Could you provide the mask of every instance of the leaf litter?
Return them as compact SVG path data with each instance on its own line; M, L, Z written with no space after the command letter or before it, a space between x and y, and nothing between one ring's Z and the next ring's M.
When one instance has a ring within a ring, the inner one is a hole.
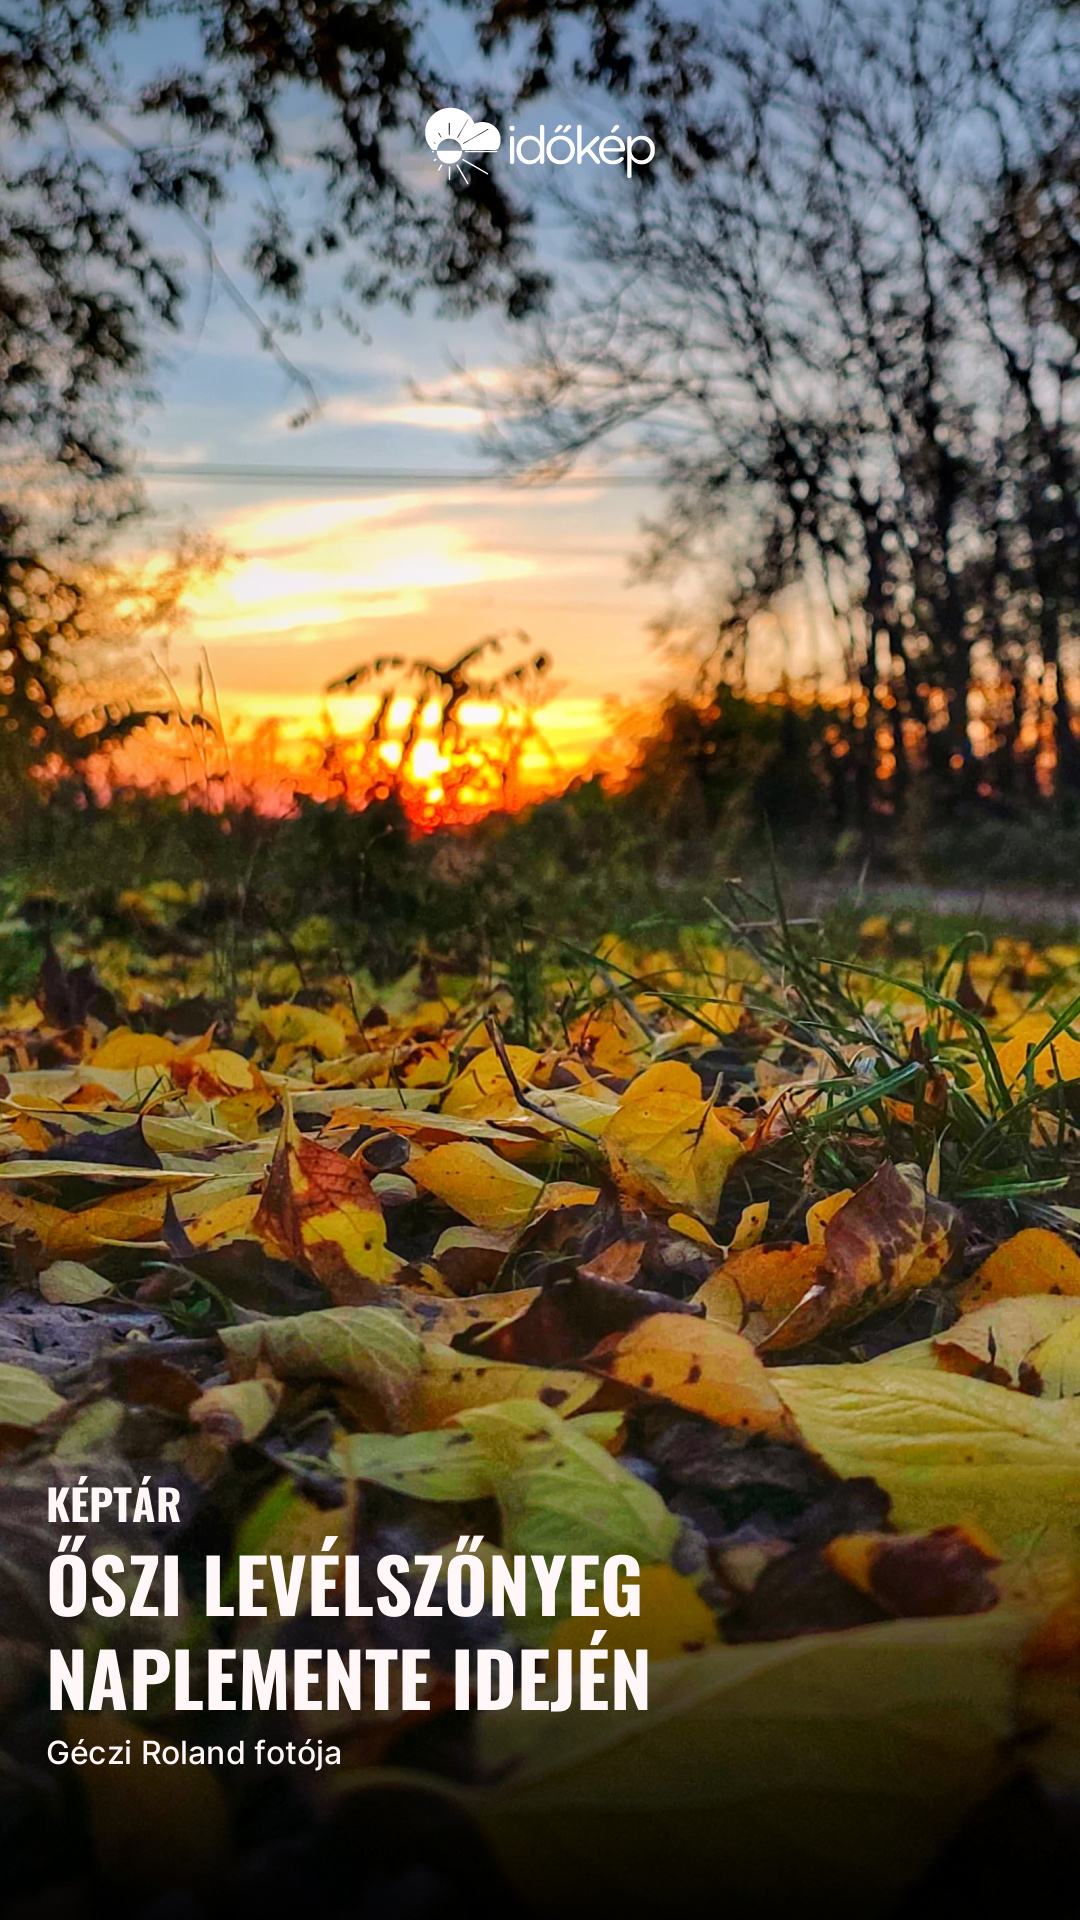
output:
M480 1830L525 1904L575 1871L582 1904L600 1884L640 1908L657 1894L650 1832L663 1831L665 1899L716 1882L764 1911L776 1877L882 1912L1009 1768L1079 1792L1080 1563L1080 951L1045 956L1020 941L896 962L880 929L853 959L793 942L780 917L747 922L737 900L717 924L650 953L617 940L542 955L523 1039L510 978L414 969L362 1017L353 985L329 978L312 1005L256 986L197 1036L170 1028L170 1005L49 951L38 1001L0 1009L0 1588L22 1596L0 1638L4 1754L34 1751L47 1649L59 1632L38 1591L53 1546L32 1505L52 1477L156 1479L182 1490L186 1636L198 1647L232 1631L201 1612L200 1552L306 1551L330 1531L371 1572L382 1552L449 1553L464 1532L493 1552L632 1553L643 1566L640 1617L602 1616L612 1644L651 1652L647 1716L455 1715L447 1634L407 1623L441 1672L426 1716L346 1714L333 1727L345 1762L322 1807L422 1775ZM596 1622L544 1616L533 1595L523 1620L466 1622L475 1644L585 1646ZM199 1785L216 1861L242 1847L244 1788ZM124 1810L97 1786L85 1812L99 1864L123 1850ZM175 1809L135 1798L127 1818L175 1836ZM342 1628L357 1646L391 1625L354 1620ZM18 1760L18 1791L33 1800L35 1771ZM782 1804L783 1860L767 1839Z

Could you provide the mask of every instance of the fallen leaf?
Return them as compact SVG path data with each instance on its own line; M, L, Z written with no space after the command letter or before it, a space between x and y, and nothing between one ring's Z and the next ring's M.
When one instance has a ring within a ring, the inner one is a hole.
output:
M631 1285L637 1277L645 1251L645 1241L621 1239L610 1243L581 1266L580 1272L587 1278L602 1280L622 1285Z
M264 1375L230 1384L209 1388L191 1402L187 1410L189 1420L212 1438L226 1445L252 1441L264 1432L274 1418L284 1393L283 1384Z
M689 1214L677 1212L669 1215L668 1228L721 1255L724 1250L702 1223Z
M521 1226L537 1208L544 1184L538 1178L500 1158L490 1147L469 1140L432 1148L422 1159L410 1161L410 1170L419 1185L453 1208L474 1226L491 1229Z
M346 1035L342 1023L330 1015L314 1008L285 1003L265 1007L260 1012L257 1031L267 1046L276 1049L311 1049L324 1059L339 1058L346 1051Z
M421 1494L426 1500L496 1498L502 1513L502 1547L507 1553L631 1555L644 1565L668 1560L679 1526L656 1492L614 1460L589 1432L619 1427L619 1416L585 1414L566 1421L541 1404L514 1401L461 1413L450 1428L395 1439L357 1434L343 1440L335 1450L334 1461L346 1476ZM536 1623L550 1635L551 1621Z
M1036 1346L1029 1350L1025 1358L1026 1390L1038 1393L1048 1399L1066 1399L1080 1394L1080 1311L1073 1311Z
M602 1145L617 1183L627 1195L655 1206L685 1210L706 1222L714 1221L727 1175L744 1150L740 1139L719 1119L711 1103L682 1090L663 1087L635 1092L633 1084L602 1136Z
M425 1344L420 1372L410 1392L406 1418L409 1428L416 1430L437 1429L467 1409L514 1400L535 1400L566 1418L584 1409L596 1396L599 1389L596 1379L583 1372L512 1364L461 1352L429 1340Z
M767 1341L774 1351L801 1344L804 1338L803 1325L809 1323L796 1312L816 1289L825 1289L829 1283L828 1257L824 1245L812 1246L797 1245L785 1247L756 1247L729 1257L717 1274L707 1282L718 1318L732 1298L724 1289L734 1287L743 1301L747 1328L755 1330L755 1345ZM709 1306L704 1287L696 1297Z
M1080 1303L1067 1297L1046 1294L1004 1298L987 1304L967 1314L932 1342L939 1366L947 1371L977 1376L1005 1386L1024 1387L1027 1356L1067 1321L1080 1317Z
M106 1244L124 1244L161 1235L171 1187L154 1182L137 1190L121 1193L75 1213L25 1197L0 1192L0 1227L29 1237L53 1258L80 1258Z
M475 1119L501 1120L522 1110L499 1055L492 1046L477 1054L451 1083L441 1105L441 1112L450 1115L462 1115ZM527 1087L539 1061L539 1055L533 1049L509 1045L506 1054L519 1086Z
M409 1397L422 1366L423 1346L419 1335L398 1315L380 1308L360 1306L322 1309L292 1317L262 1320L219 1330L235 1379L254 1379L263 1363L275 1377L290 1379L328 1379L366 1395L393 1426L404 1425Z
M660 1314L696 1318L693 1307L642 1288L632 1288L588 1275L583 1267L549 1273L542 1288L523 1311L511 1318L501 1318L499 1324L488 1332L476 1335L472 1350L512 1363L565 1365L579 1362L610 1334L624 1332L643 1319Z
M1021 1092L1029 1072L1037 1088L1048 1087L1059 1079L1066 1082L1080 1077L1080 1042L1065 1028L1048 1044L1044 1044L1056 1021L1049 1011L1024 1014L1004 1041L995 1042L994 1048L1003 1078L1015 1097Z
M596 1070L624 1079L633 1076L648 1062L651 1049L651 1037L640 1021L618 1000L586 1013L570 1025L569 1038L581 1056Z
M33 1430L65 1407L66 1403L36 1371L18 1365L0 1362L0 1425Z
M742 1332L750 1317L744 1297L736 1281L723 1267L719 1267L698 1289L692 1297L692 1304L703 1307L706 1319L736 1332Z
M1080 1298L1080 1254L1060 1235L1045 1228L1028 1228L1014 1234L993 1250L958 1293L958 1304L966 1311L998 1299L1029 1294L1054 1294Z
M38 1284L43 1298L51 1304L78 1305L101 1298L113 1291L112 1283L98 1275L93 1269L77 1261L61 1260L53 1263L39 1274Z
M805 1230L808 1243L812 1246L825 1246L825 1231L829 1221L853 1197L854 1189L845 1188L825 1196L808 1207L805 1218Z
M136 1033L131 1028L121 1027L113 1030L94 1051L90 1064L95 1068L118 1069L132 1071L168 1067L176 1057L178 1049L175 1043L164 1037L149 1033Z
M390 1279L400 1264L386 1246L386 1227L380 1206L361 1163L327 1149L300 1132L291 1111L286 1111L260 1206L252 1224L254 1232L272 1256L291 1259L325 1286L336 1304L347 1305L370 1298L374 1288Z
M792 1439L796 1432L764 1366L747 1340L714 1321L664 1313L641 1320L627 1332L608 1336L589 1356L588 1365L619 1383L670 1402L725 1426Z
M478 1759L492 1785L469 1801L515 1892L538 1911L559 1911L571 1875L580 1911L707 1912L718 1888L747 1915L776 1915L795 1905L812 1914L853 1910L871 1920L895 1910L909 1886L919 1883L950 1834L1000 1777L1000 1750L1014 1728L1015 1678L1026 1629L1024 1619L998 1610L962 1619L888 1621L848 1635L809 1636L766 1645L713 1647L650 1667L648 1713L538 1714L510 1710L477 1716Z
M998 1603L999 1594L989 1575L1001 1560L986 1541L968 1529L949 1525L918 1535L866 1534L839 1536L822 1548L822 1556L831 1567L895 1617L932 1617L964 1615L988 1611Z
M639 1648L646 1648L651 1662L669 1659L700 1651L718 1639L717 1618L691 1580L666 1563L643 1567L638 1580L639 1612L633 1615L609 1614L600 1596L597 1616L570 1616L562 1622L548 1643L552 1653L564 1648L578 1652L590 1646L595 1629L603 1626L608 1652L621 1649L633 1657Z
M980 1380L928 1370L845 1364L772 1368L770 1379L797 1422L804 1440L841 1476L869 1475L891 1495L897 1525L917 1531L973 1521L1005 1552L1040 1528L1067 1527L1080 1533L1080 1410L1074 1401L1038 1401Z
M742 1211L729 1244L730 1252L737 1253L751 1248L759 1244L767 1226L770 1210L770 1203L766 1201L747 1205Z

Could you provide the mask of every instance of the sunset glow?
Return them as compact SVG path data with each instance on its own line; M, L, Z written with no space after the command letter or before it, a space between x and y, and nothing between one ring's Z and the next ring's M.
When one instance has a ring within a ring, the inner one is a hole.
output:
M416 717L414 700L394 699L388 717L395 736L373 742L370 731L380 703L374 698L299 696L283 709L255 694L241 703L227 702L206 712L209 725L155 723L116 754L101 772L100 789L140 786L186 795L191 804L217 811L246 801L271 814L288 811L298 795L360 807L396 792L413 823L422 828L474 820L494 809L513 809L564 789L574 778L595 772L614 777L626 770L647 722L641 711L619 713L607 702L557 698L530 714L487 702L466 702L460 711L460 733L451 749L438 738L439 703L427 702ZM406 757L404 740L414 719L419 723Z

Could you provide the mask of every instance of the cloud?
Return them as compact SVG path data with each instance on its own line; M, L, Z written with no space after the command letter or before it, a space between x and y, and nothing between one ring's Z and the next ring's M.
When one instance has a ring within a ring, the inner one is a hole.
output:
M244 510L217 529L235 556L222 573L190 597L191 634L200 644L233 643L287 632L312 642L343 622L423 613L440 591L526 577L536 572L536 560L476 542L465 524L431 516L416 524L422 494L362 501L353 499L281 501Z
M349 425L387 425L457 433L475 433L484 425L485 415L482 407L453 401L430 400L422 396L411 402L387 403L372 403L350 396L338 396L324 405L319 416L320 424L332 426Z

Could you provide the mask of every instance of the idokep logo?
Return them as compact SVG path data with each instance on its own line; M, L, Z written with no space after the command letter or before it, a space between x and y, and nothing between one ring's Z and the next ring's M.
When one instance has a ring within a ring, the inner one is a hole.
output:
M475 122L463 109L451 107L439 110L430 117L425 128L425 139L440 170L445 166L450 178L456 173L465 181L470 170L486 171L476 166L473 155L498 151L501 145L501 134L491 123Z
M590 161L595 165L624 165L628 178L636 167L646 166L655 158L656 146L648 136L629 134L623 139L617 123L607 135L595 135L586 141L581 125L558 124L549 137L542 123L537 133L515 137L515 129L511 126L508 154L510 164L532 165L547 164L559 166Z
M608 134L586 138L581 125L557 124L549 136L543 123L537 132L517 136L515 127L509 128L508 164L527 166L550 164L554 166L591 164L624 167L627 177L653 160L657 149L650 137L636 133L622 137L617 123ZM446 168L449 179L456 174L464 181L472 170L482 171L472 156L499 151L503 141L499 130L489 123L475 121L463 109L452 107L439 110L428 119L424 136L439 169Z

